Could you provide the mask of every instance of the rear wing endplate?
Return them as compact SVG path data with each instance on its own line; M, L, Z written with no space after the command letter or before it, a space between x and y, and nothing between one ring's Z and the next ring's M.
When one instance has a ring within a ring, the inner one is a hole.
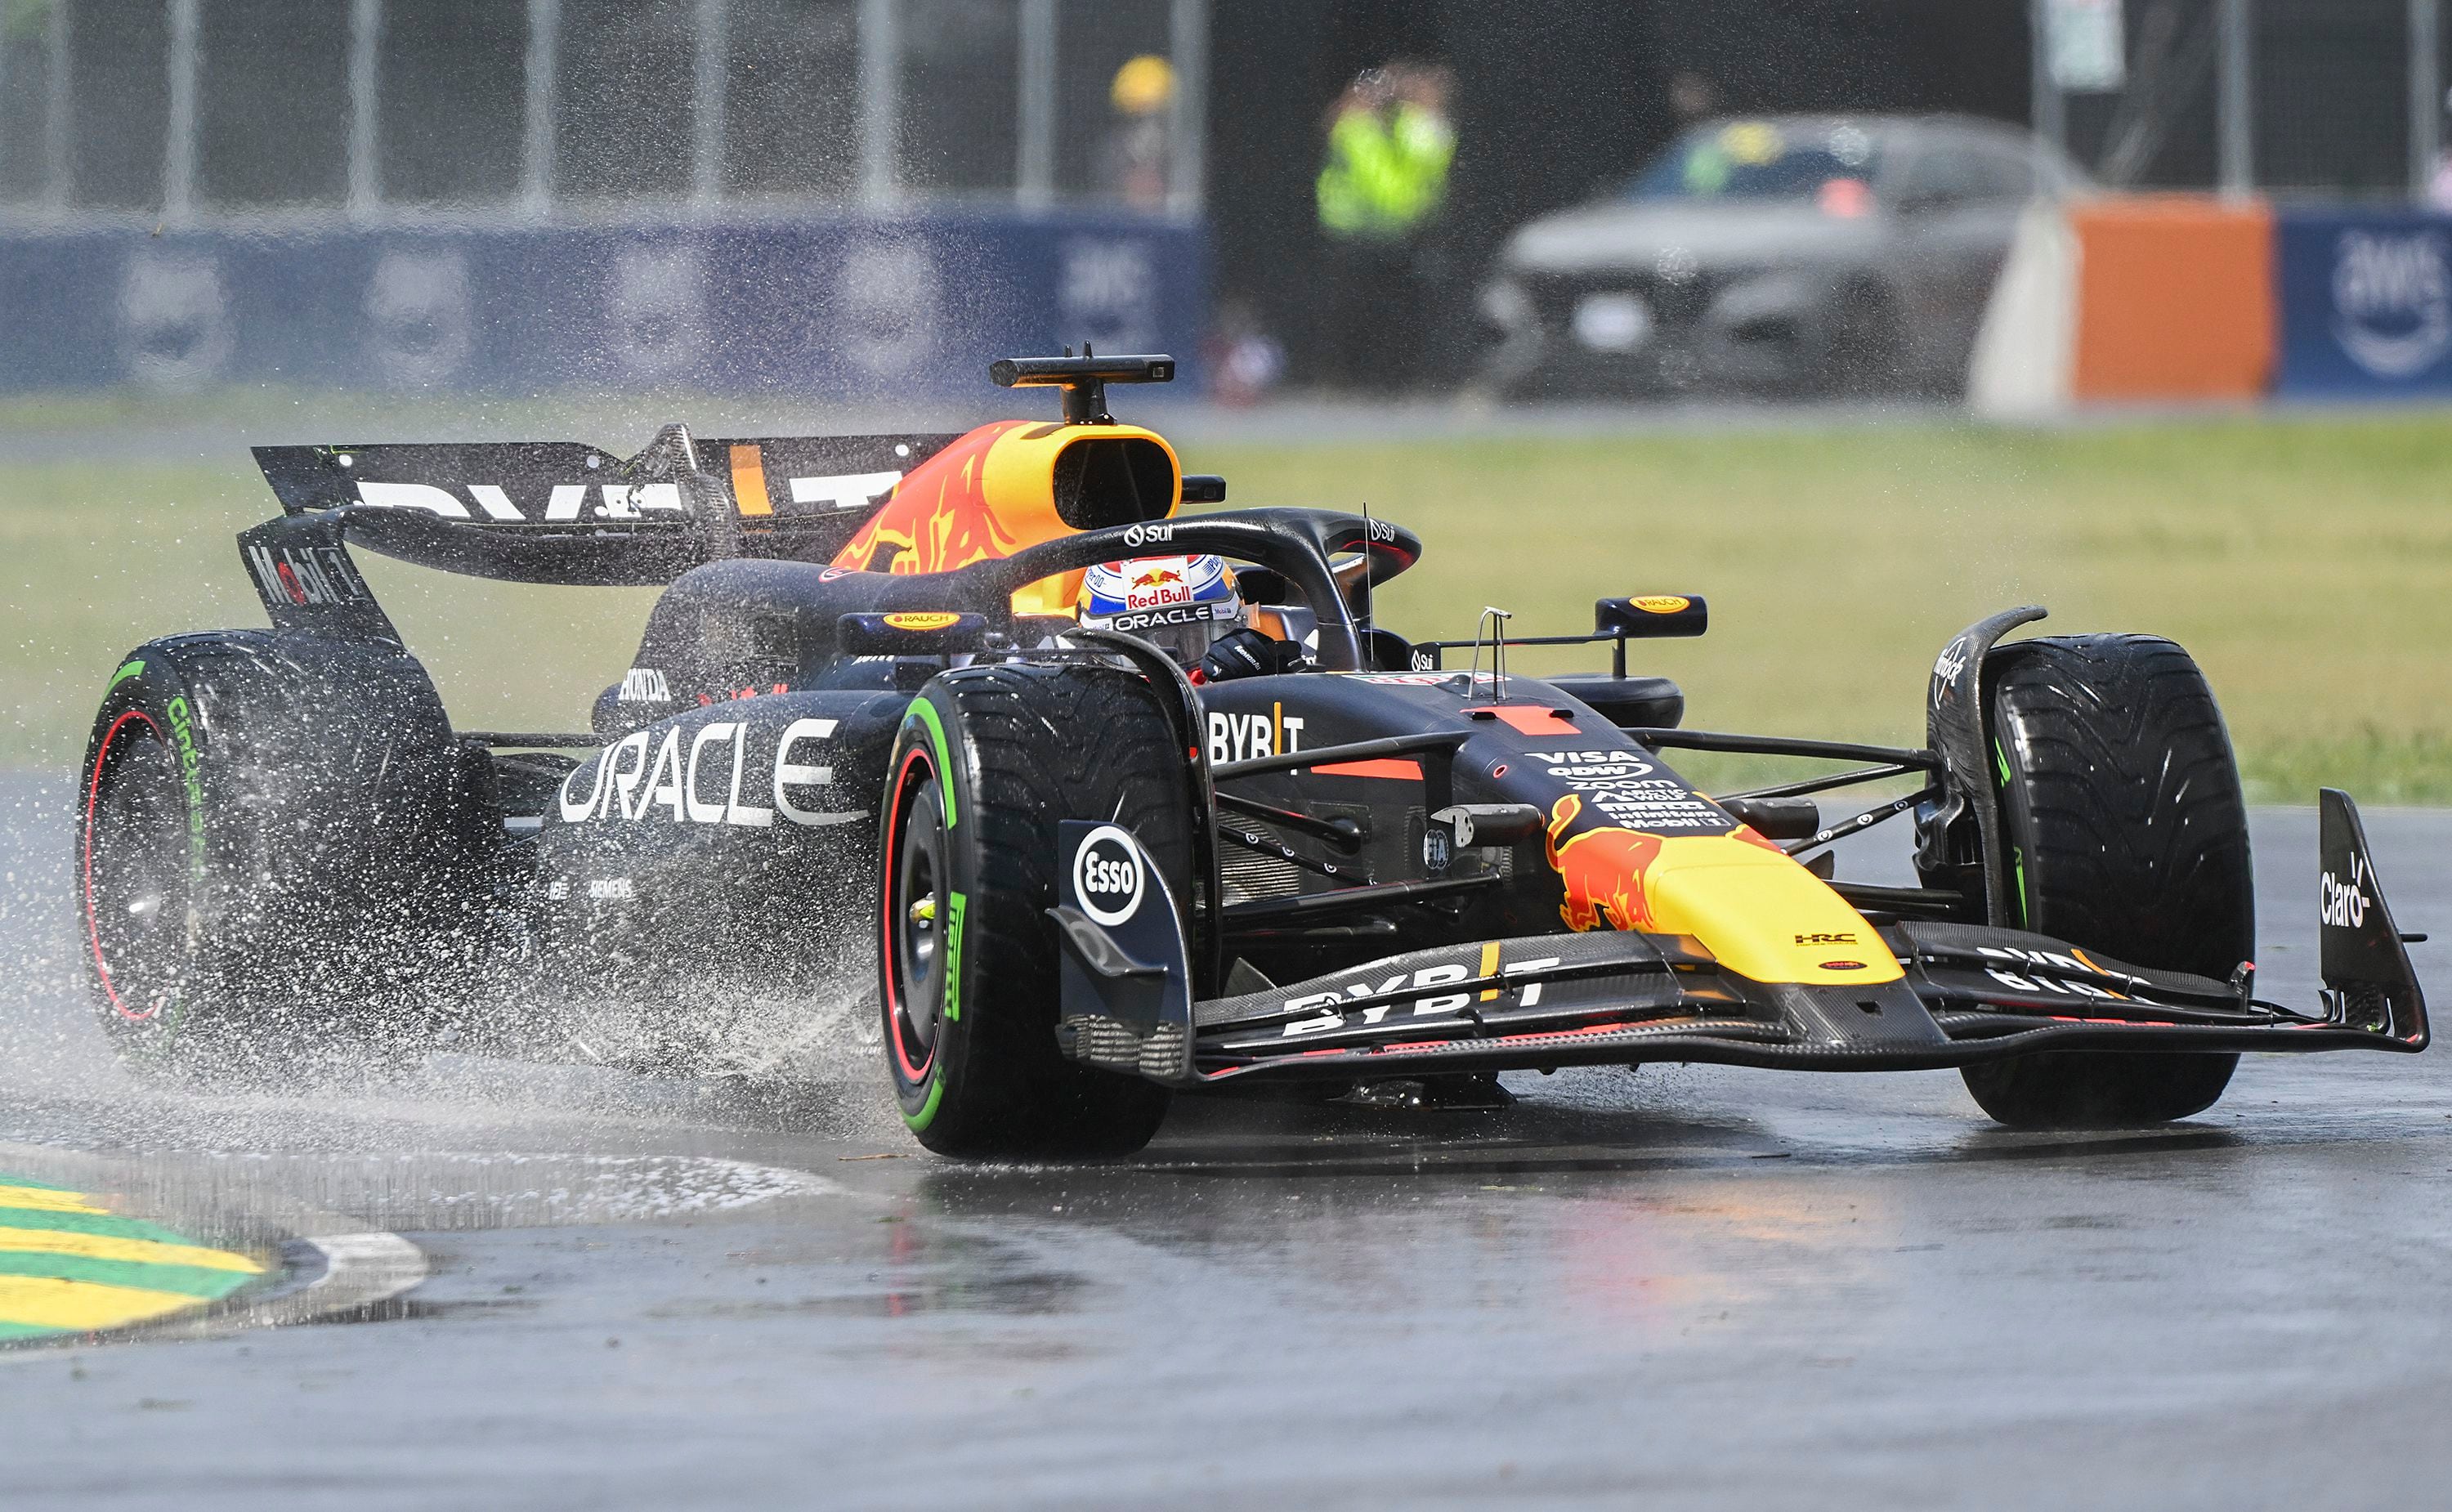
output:
M274 629L401 646L400 637L349 556L344 537L344 516L337 511L276 518L239 535L240 553Z

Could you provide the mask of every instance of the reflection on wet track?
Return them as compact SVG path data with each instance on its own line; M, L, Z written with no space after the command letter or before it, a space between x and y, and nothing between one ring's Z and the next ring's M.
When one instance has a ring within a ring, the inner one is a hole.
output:
M347 1091L293 1096L163 1091L121 1076L84 1014L66 908L64 793L23 779L0 792L0 1168L206 1245L269 1257L301 1233L414 1244L417 1270L276 1316L368 1326L228 1326L172 1341L22 1346L0 1354L10 1505L211 1507L287 1497L355 1506L1415 1504L1436 1502L1759 1506L2434 1504L2452 1463L2438 1424L2452 1370L2452 1083L2440 1057L2251 1057L2215 1110L2172 1129L2040 1137L1984 1125L1951 1074L1812 1077L1672 1066L1509 1077L1518 1106L1494 1113L1186 1104L1142 1160L1117 1168L960 1168L928 1158L900 1132L865 1053L781 1083L683 1082L442 1056ZM2430 986L2452 979L2452 815L2371 814L2383 871ZM2313 812L2259 814L2265 992L2302 999L2313 991Z

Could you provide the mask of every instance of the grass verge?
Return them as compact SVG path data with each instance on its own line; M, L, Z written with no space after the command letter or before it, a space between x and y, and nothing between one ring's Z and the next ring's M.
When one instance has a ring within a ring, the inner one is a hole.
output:
M1712 603L1709 637L1641 647L1641 666L1683 682L1692 724L1908 743L1919 738L1924 673L1954 630L1998 606L2037 601L2053 610L2042 631L2136 630L2168 635L2197 653L2221 697L2255 798L2307 803L2318 784L2343 785L2371 802L2452 803L2452 507L2444 500L2452 417L2207 419L2052 431L2007 431L1938 422L1846 429L1195 447L1186 465L1231 475L1236 503L1362 504L1419 530L1431 553L1381 598L1381 621L1414 637L1468 637L1483 604L1512 608L1518 634L1584 629L1594 597L1635 592L1695 592ZM0 645L0 761L57 766L74 759L106 674L128 646L173 630L263 623L230 537L276 507L239 448L226 461L35 462L0 471L0 579L11 609ZM464 725L572 724L629 660L651 592L505 587L367 560L368 575ZM1750 781L1757 766L1692 763L1706 784ZM1526 672L1598 661L1522 651L1514 664Z

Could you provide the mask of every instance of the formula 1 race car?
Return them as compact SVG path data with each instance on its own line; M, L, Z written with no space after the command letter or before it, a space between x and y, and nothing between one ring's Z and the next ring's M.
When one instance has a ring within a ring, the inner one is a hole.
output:
M533 1038L587 1055L586 1007L608 996L702 1002L708 988L816 999L873 942L882 1057L907 1125L933 1150L971 1157L1124 1153L1151 1139L1176 1092L1489 1093L1499 1070L1671 1060L1829 1071L1956 1067L1992 1117L2040 1127L2175 1119L2211 1105L2243 1051L2423 1050L2423 1001L2347 797L2323 795L2321 1005L2302 1011L2257 998L2246 813L2224 725L2195 663L2169 640L2114 634L2002 641L2040 608L1996 614L1950 641L1931 670L1921 748L1689 731L1675 685L1628 671L1630 642L1705 630L1704 600L1667 593L1601 600L1589 644L1609 648L1610 672L1539 678L1509 674L1502 619L1474 639L1410 641L1373 620L1373 591L1418 560L1415 536L1372 515L1292 507L1178 512L1225 499L1224 480L1185 475L1165 440L1108 416L1106 384L1170 379L1170 359L1070 357L996 363L998 383L1062 389L1062 422L1003 421L963 434L705 441L673 425L629 461L577 443L264 447L256 455L286 513L238 538L272 628L180 635L138 646L112 674L87 756L76 864L100 1017L139 1067L286 1071L311 1047L437 1032ZM581 733L457 730L351 559L356 546L445 570L542 584L663 584L632 666ZM1854 764L1749 792L1706 796L1671 768L1674 751L1753 753ZM1914 826L1918 887L1835 878L1831 843L1902 815ZM1913 790L1832 821L1820 795L1876 781Z

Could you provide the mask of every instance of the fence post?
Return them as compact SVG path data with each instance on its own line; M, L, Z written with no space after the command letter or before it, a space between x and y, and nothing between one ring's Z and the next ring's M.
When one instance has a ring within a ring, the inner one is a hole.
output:
M1021 0L1018 18L1017 153L1016 194L1024 207L1042 208L1055 199L1056 157L1058 14L1056 0Z
M522 194L523 205L531 215L541 216L549 211L557 145L554 101L559 49L560 0L527 0L528 32L525 53Z
M168 11L168 41L163 200L164 222L173 226L184 224L192 214L197 165L197 111L201 59L199 37L201 0L171 0Z
M890 204L898 193L898 152L900 134L900 54L897 0L860 0L857 24L862 200L872 207Z
M1169 140L1172 158L1168 174L1171 208L1179 215L1197 214L1205 201L1205 147L1209 10L1207 0L1175 0L1171 10L1170 44L1177 84L1171 108Z
M2220 0L2218 14L2218 84L2217 88L2219 187L2225 197L2242 198L2252 193L2255 183L2253 147L2252 78L2252 0Z
M346 210L352 219L366 219L376 207L380 191L377 160L379 91L378 48L382 22L382 0L352 0L349 12L347 81L348 125L346 158Z
M69 56L69 6L57 3L49 8L46 39L46 94L43 118L44 202L54 208L66 208L71 197Z
M2065 153L2066 149L2066 140L2065 102L2054 76L2051 55L2053 0L2029 0L2031 126L2036 136Z
M692 166L691 198L698 206L711 206L720 199L725 141L728 74L728 0L696 0L693 68Z
M2441 25L2440 0L2408 0L2408 92L2409 191L2413 201L2426 202L2442 145L2443 100L2439 54Z

